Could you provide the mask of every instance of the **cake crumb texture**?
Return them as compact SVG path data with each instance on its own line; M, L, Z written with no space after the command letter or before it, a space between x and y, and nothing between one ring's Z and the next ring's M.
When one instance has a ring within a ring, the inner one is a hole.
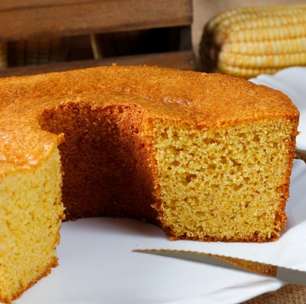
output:
M287 186L288 166L292 156L286 152L291 149L292 135L292 124L288 121L270 120L259 122L255 124L247 124L214 130L202 131L172 126L168 126L164 123L157 124L155 128L155 141L160 182L163 217L163 222L174 237L206 240L263 241L278 238L285 223L284 203L288 196Z
M47 109L41 114L40 123L42 128L56 134L65 133L65 141L59 145L64 173L62 191L67 219L74 219L93 216L107 216L126 217L151 220L152 222L156 217L156 212L151 206L155 200L152 162L154 161L150 145L141 131L144 112L139 106L124 104L115 105L115 97L109 96L103 98L112 98L114 104L105 106L93 106L87 97L83 102L66 103L54 108ZM120 98L121 104L125 98Z
M0 246L0 299L7 302L11 301L40 277L49 272L50 268L56 265L57 261L55 249L59 239L59 231L61 220L63 216L63 210L61 202L61 176L59 155L59 151L55 148L48 159L32 171L19 172L8 176L5 180L0 183L0 220Z

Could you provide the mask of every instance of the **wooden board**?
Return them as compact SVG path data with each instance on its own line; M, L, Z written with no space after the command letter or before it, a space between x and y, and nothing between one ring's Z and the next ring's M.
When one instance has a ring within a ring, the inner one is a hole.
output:
M180 52L174 52L153 54L110 58L99 60L87 60L71 62L67 62L32 66L21 67L15 68L9 68L0 70L0 77L7 76L27 75L34 74L59 71L96 66L117 64L120 65L155 65L159 66L190 70L194 69L194 59L192 51L182 51Z
M0 3L0 40L12 40L23 39L45 35L74 35L86 33L124 31L140 29L163 27L187 25L192 23L192 0L156 0L152 1L144 0L60 0L53 1L49 0L42 1L32 0L16 1L2 0Z
M84 3L90 3L96 1L94 0L22 0L24 1L16 0L1 0L0 5L0 10L10 10L23 8L44 7L59 5L79 4Z

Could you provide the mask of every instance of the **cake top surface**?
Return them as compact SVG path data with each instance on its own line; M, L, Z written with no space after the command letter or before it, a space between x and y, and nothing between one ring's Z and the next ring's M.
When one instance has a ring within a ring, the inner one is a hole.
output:
M221 121L226 121L244 117L254 117L266 115L296 115L297 111L287 96L277 91L263 86L253 84L245 80L221 74L209 74L190 71L182 71L171 69L141 66L122 67L117 65L109 67L99 67L30 76L1 78L0 83L0 109L12 102L18 100L45 98L56 99L74 97L90 93L95 94L107 93L141 97L147 100L148 104L153 103L155 107L159 105L172 104L173 115L182 108L196 110L191 117L191 121L197 120L214 125Z
M58 136L42 130L39 125L38 119L39 115L44 109L57 106L64 103L74 102L88 104L94 107L102 107L121 104L135 105L141 107L146 113L148 117L176 120L190 126L200 128L221 127L243 121L250 121L280 117L297 120L298 116L298 111L287 96L278 91L266 87L253 84L245 80L219 74L210 74L153 67L138 66L132 67L111 66L92 68L63 72L21 77L0 78L0 175L16 166L25 167L37 164L40 159L48 155L48 151L58 143Z

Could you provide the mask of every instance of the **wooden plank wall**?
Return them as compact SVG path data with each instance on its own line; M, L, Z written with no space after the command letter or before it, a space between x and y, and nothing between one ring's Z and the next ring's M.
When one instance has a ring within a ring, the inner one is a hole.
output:
M4 69L0 69L0 77L10 76L27 75L43 73L48 72L52 72L69 70L73 69L91 67L95 66L116 64L121 65L153 65L180 69L191 70L194 68L194 57L192 51L182 51L180 52L175 52L151 54L144 55L130 56L125 56L113 58L107 58L99 60L86 60L70 62L54 63L48 64L27 66L21 67Z
M192 21L192 6L190 0L155 0L153 1L143 0L45 0L0 0L0 40L14 40L47 35L77 35L92 32L109 32L173 26L190 25Z

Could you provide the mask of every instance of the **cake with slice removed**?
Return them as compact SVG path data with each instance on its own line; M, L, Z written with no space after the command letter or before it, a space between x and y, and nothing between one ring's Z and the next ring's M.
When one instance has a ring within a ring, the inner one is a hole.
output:
M285 204L288 197L289 180L295 148L299 112L286 95L274 90L241 79L219 74L209 74L151 67L127 67L111 66L24 77L10 77L0 79L0 297L2 301L9 302L50 271L57 261L55 250L59 240L59 231L62 218L71 219L93 216L127 217L147 220L157 224L173 239L189 239L205 241L270 241L278 238L286 223Z

